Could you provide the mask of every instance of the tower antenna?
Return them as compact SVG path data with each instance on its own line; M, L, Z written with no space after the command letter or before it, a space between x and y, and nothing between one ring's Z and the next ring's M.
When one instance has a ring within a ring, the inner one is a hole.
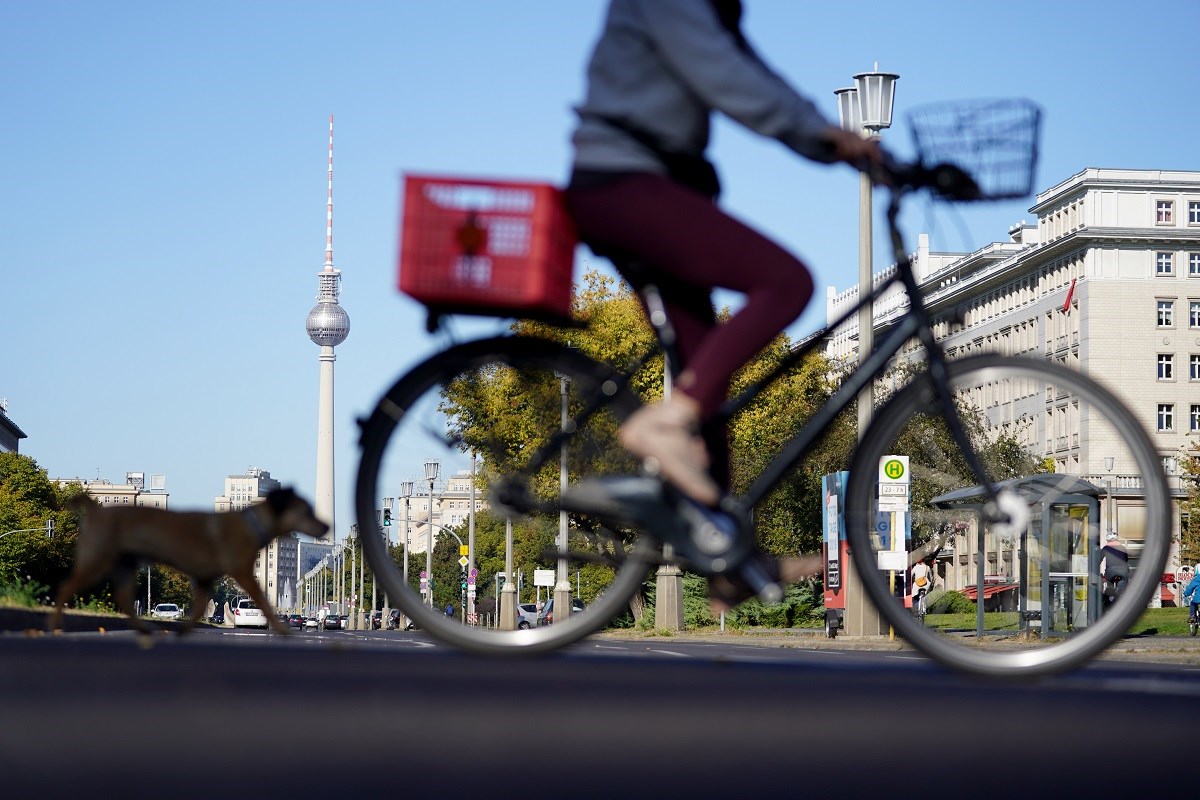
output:
M333 164L334 117L331 113L329 118L328 178L327 217L326 245L325 256L325 270L333 270Z

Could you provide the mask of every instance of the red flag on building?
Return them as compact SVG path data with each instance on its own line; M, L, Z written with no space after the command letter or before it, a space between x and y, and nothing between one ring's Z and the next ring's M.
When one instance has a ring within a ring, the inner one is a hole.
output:
M1077 278L1072 280L1061 310L1063 313L1067 313L1069 310Z

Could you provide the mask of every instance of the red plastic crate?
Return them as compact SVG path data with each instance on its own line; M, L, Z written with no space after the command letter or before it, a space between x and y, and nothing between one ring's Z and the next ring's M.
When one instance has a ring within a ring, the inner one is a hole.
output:
M576 235L563 207L560 189L545 183L456 178L410 174L405 176L399 260L399 289L435 311L518 316L570 317L572 273Z

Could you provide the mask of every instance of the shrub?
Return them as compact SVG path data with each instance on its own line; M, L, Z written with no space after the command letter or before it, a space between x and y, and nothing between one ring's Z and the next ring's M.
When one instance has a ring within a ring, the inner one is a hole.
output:
M930 593L927 599L928 613L933 614L962 613L974 613L976 609L976 603L968 598L960 592L938 589Z
M48 587L27 576L23 579L19 576L6 576L0 575L0 605L12 605L32 608L37 607L48 594Z

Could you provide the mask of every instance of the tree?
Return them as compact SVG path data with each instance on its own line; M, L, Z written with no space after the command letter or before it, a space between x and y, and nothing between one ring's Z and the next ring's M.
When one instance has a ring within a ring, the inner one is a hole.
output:
M1180 503L1181 523L1180 557L1183 564L1193 564L1200 563L1200 452L1197 448L1197 444L1193 442L1184 446L1180 454L1181 476L1185 484L1187 495Z
M50 480L34 459L22 454L5 452L0 454L0 534L12 531L33 529L23 533L13 533L0 540L0 580L25 580L56 587L69 573L74 557L78 520L74 512L68 510L68 503L83 490L77 484L60 488ZM47 519L54 521L54 535L48 538L45 532ZM103 585L92 589L103 594Z

